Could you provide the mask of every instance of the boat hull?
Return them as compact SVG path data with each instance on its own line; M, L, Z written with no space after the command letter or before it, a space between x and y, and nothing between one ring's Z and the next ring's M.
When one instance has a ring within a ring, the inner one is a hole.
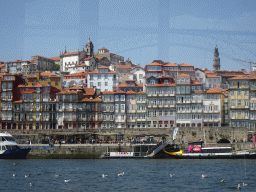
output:
M236 155L238 154L230 155L189 155L183 154L181 155L171 155L167 156L170 158L177 159L256 159L256 154Z
M0 159L26 159L27 154L30 152L31 148L27 148L23 149L9 149L5 151L1 154L0 155Z

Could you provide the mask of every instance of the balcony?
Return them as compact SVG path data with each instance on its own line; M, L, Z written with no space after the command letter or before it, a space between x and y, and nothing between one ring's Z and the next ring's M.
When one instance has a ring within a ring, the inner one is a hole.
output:
M49 100L49 98L43 98L43 102L48 102Z
M13 109L8 107L7 110L9 110L9 111Z
M8 116L7 119L8 120L12 120L12 117Z

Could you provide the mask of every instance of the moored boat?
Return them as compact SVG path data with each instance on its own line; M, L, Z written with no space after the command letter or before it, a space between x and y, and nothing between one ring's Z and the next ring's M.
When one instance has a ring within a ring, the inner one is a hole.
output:
M27 148L21 149L17 144L12 135L8 133L0 133L0 159L25 159L27 155L31 149L32 148Z
M186 159L237 159L244 159L242 158L251 159L256 159L256 152L243 151L233 152L231 147L206 147L204 148L202 147L203 141L198 141L200 142L192 142L188 143L188 152L184 153L179 147L179 145L171 144L169 144L162 149L162 151L158 152L155 157L162 158L167 158Z

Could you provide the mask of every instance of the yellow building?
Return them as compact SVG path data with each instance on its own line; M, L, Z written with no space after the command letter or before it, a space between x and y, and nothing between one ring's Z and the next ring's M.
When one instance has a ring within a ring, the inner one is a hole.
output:
M61 89L60 76L59 76L48 71L43 72L39 73L38 73L34 75L30 76L29 75L26 79L26 83L29 85L34 85L41 84L43 86L51 86L57 88L59 90Z
M230 126L235 127L245 127L249 129L250 125L249 114L250 113L249 108L250 99L249 96L249 83L250 79L248 76L244 76L240 75L242 76L237 76L229 79L229 106L230 112L229 110L230 118Z

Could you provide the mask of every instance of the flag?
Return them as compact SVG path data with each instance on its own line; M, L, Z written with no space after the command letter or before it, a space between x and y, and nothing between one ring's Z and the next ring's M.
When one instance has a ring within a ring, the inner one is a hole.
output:
M177 135L178 130L179 128L178 127L174 129L173 136L173 140L175 140Z

